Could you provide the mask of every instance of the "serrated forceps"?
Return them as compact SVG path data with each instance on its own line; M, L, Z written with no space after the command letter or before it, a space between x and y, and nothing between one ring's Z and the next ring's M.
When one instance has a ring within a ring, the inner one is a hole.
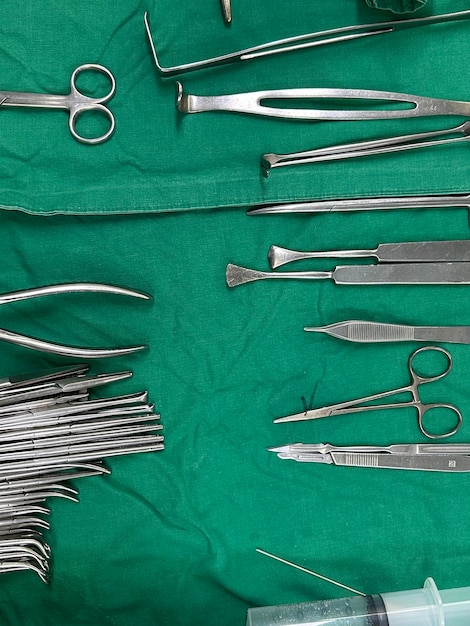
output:
M411 381L408 385L399 388L368 396L299 413L276 419L273 423L278 423L318 419L338 415L392 408L416 407L418 415L418 425L421 432L427 437L433 439L439 439L449 437L457 433L462 424L462 415L459 409L452 404L442 403L423 403L420 398L419 389L421 385L433 382L444 378L450 371L452 367L452 358L449 352L443 348L436 346L424 346L413 352L409 358L408 365ZM442 353L447 361L445 369L436 375L425 376L418 373L414 366L414 361L417 356L425 351ZM455 425L447 431L441 432L431 432L424 426L424 418L426 414L435 409L443 409L454 414L456 418ZM364 403L391 397L406 392L411 393L412 399L409 401L371 405Z
M124 355L145 349L144 345L119 348L82 348L50 342L24 335L0 328L0 340L17 345L41 351L65 356L85 358L94 358L118 356ZM104 293L120 295L149 300L150 296L142 292L116 286L97 283L65 283L0 294L0 305L26 300L39 297L67 293L89 292L94 293Z
M65 95L39 94L27 92L0 91L0 106L9 107L25 107L69 110L69 129L74 139L85 144L96 144L104 142L111 137L115 128L115 119L112 113L105 105L114 95L116 88L115 76L105 67L97 64L83 64L75 69L71 76L71 86L70 93ZM110 85L109 90L103 96L95 98L85 95L77 86L78 76L85 72L97 72L103 74L109 79ZM95 137L84 136L77 131L77 121L81 114L89 111L96 111L105 116L109 123L107 131Z

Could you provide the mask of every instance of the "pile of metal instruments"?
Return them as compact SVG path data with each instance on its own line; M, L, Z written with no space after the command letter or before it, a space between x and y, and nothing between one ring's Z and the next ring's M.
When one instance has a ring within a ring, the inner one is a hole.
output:
M89 395L92 389L130 378L133 374L129 371L106 374L90 375L88 365L79 365L37 374L29 374L0 379L0 572L32 570L45 582L49 581L49 563L50 549L43 536L43 531L49 529L47 518L50 512L47 502L49 498L58 497L77 502L78 491L68 483L79 478L111 473L103 463L103 458L145 452L161 451L164 447L164 437L159 432L162 427L146 392L92 399Z

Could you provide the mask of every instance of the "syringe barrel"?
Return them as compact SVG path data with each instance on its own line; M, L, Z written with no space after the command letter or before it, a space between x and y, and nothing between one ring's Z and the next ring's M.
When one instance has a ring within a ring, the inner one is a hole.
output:
M246 626L470 626L470 587L445 590L440 593L433 579L428 577L422 589L387 593L365 596L355 596L348 598L255 608L248 610Z
M248 610L246 626L322 626L326 625L331 626L389 626L383 602L379 595L355 596L346 598L312 602L254 608Z

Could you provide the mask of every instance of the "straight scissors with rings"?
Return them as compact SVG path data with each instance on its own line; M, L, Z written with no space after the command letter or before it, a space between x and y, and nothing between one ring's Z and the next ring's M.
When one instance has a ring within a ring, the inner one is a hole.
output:
M352 413L392 408L415 407L418 413L418 425L421 432L427 437L433 439L439 439L451 436L458 432L462 424L462 415L459 409L452 404L440 403L423 403L419 397L419 386L444 378L450 371L452 367L452 358L449 352L443 348L436 346L424 346L413 352L408 361L408 367L411 377L411 381L408 385L395 389L349 401L331 405L276 419L274 423L309 420ZM417 356L425 351L440 352L446 357L447 362L444 370L435 375L420 375L416 370L413 363ZM449 430L438 433L429 431L424 424L424 418L427 413L436 409L454 413L456 417L455 425ZM410 401L373 405L363 405L365 403L397 395L406 392L411 393L412 397Z
M71 86L70 93L65 95L39 94L26 92L0 91L0 106L64 109L69 111L69 129L74 139L85 144L96 144L104 142L111 137L115 128L115 119L112 113L105 105L113 96L116 90L116 84L114 76L106 67L96 64L83 64L75 69L71 76ZM85 95L77 86L77 81L80 74L88 71L102 73L109 79L110 85L109 90L103 96L95 98ZM108 128L103 134L93 137L84 136L77 131L77 122L80 115L88 111L96 111L105 116L109 123Z

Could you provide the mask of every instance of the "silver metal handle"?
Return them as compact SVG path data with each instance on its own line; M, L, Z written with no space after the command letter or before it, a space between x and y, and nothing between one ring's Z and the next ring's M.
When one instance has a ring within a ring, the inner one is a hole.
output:
M440 115L453 115L470 116L470 102L416 96L397 92L357 89L311 88L271 90L216 96L199 96L185 93L182 83L177 82L176 106L180 112L191 113L210 111L227 111L281 118L304 120L354 121L359 120L390 119ZM264 101L284 101L318 100L332 100L334 105L337 100L363 100L372 106L368 109L359 110L351 109L317 109L313 107L295 108L271 106ZM374 109L373 105L378 101L398 105L398 108L388 109Z

